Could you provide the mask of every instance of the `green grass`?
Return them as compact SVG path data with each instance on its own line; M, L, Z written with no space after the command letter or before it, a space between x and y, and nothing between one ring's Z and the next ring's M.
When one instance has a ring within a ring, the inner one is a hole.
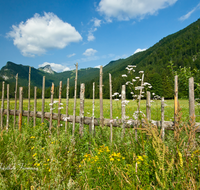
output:
M133 129L126 129L125 135L123 139L121 138L122 128L113 128L113 143L109 142L110 132L109 126L102 128L98 126L95 127L96 134L94 138L90 135L88 126L84 125L84 134L81 139L79 135L79 126L77 123L74 138L72 135L72 124L70 124L66 133L64 127L60 127L60 131L58 136L57 129L57 121L53 121L53 129L51 135L48 130L49 123L46 119L41 125L41 120L37 118L37 124L34 128L32 118L28 127L27 123L27 118L23 117L22 131L12 128L13 116L10 116L10 127L8 131L5 130L5 120L4 127L0 134L0 189L89 189L189 189L200 189L200 163L199 134L196 134L192 123L186 126L179 124L176 126L175 131L166 131L164 143L160 136L161 132L158 128L147 123L144 128L138 128L138 140L136 141ZM165 110L165 118L173 119L173 100L167 100ZM160 118L160 101L152 103L152 119ZM181 119L185 120L188 116L188 102L185 100L180 100L180 105L183 112ZM85 100L85 116L91 116L92 100ZM127 115L131 117L136 108L135 102L131 102L126 108ZM113 102L114 117L120 117L120 102ZM104 117L109 119L109 100L104 100ZM95 117L99 117L99 100L95 100ZM73 109L73 100L70 98L69 114L72 115ZM49 111L49 100L46 100L45 111ZM142 101L141 108L145 114L145 101ZM27 100L24 100L24 110L27 110ZM41 100L38 100L38 110L41 110ZM11 110L14 106L14 101L11 101ZM77 100L77 108L80 104ZM77 109L77 115L79 115L79 109ZM66 113L63 109L61 113Z
M161 101L159 100L154 100L151 104L151 119L154 120L161 120ZM165 100L165 121L175 120L174 119L174 100ZM179 104L181 109L182 116L182 120L184 120L184 121L189 119L189 100L179 100ZM126 115L130 118L134 119L133 114L137 109L137 105L136 101L134 101L130 100L130 101L126 107ZM114 101L113 99L113 118L117 118L115 117L121 118L121 101ZM94 100L88 99L85 100L84 109L84 115L88 117L92 117L92 101ZM110 100L104 98L103 102L103 106L104 112L103 111L104 118L110 118ZM95 110L94 114L96 118L100 118L100 105L99 107L100 101L97 99L95 99ZM73 115L74 101L75 100L71 99L69 101L69 115ZM200 107L198 107L196 102L195 109L196 117L196 121L199 122L200 120ZM50 108L49 103L50 103L50 99L45 99L45 112L50 112ZM145 115L146 113L146 100L142 100L141 103L141 110ZM37 111L41 111L42 109L42 100L38 98L37 103ZM66 105L66 100L62 98L63 108L62 110L61 108L61 113L65 114L67 112L65 111ZM23 108L24 110L28 110L28 101L26 98L23 102ZM76 115L79 115L80 100L78 99L77 98ZM14 109L14 100L10 100L10 109ZM54 105L54 109L55 108L53 112L57 113L58 103ZM31 101L31 111L33 111L34 106L34 102L32 99ZM6 100L4 104L5 110L7 106ZM18 103L17 106L19 106Z

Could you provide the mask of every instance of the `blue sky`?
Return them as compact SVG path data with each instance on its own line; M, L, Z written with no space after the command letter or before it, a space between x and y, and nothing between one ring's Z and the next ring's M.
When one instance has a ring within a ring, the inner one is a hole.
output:
M178 31L184 28L198 19L200 14L200 1L196 0L188 1L190 0L88 0L86 1L80 0L5 0L0 0L0 68L4 66L8 60L18 64L29 65L36 68L50 64L55 71L60 72L75 69L74 64L78 62L79 68L97 67L100 65L107 65L110 61L128 57L136 52L145 50L152 46L160 40L168 35Z

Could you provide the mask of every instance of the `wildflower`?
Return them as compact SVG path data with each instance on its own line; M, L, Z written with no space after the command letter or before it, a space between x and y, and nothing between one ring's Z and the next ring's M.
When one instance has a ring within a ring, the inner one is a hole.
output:
M113 159L111 156L110 161L114 161L114 157Z
M44 150L44 147L41 149Z
M61 110L59 109L63 109L63 107L59 107L58 109Z
M36 153L32 156L34 157L38 154Z
M152 88L152 86L148 86L148 88Z
M102 169L100 168L102 167L98 167L98 170Z
M58 103L58 101L54 101L53 103Z
M36 137L32 136L30 138L32 139Z
M120 159L117 159L117 161L120 161Z
M51 159L47 159L47 162L51 161L49 160Z
M137 80L133 79L131 80L134 82Z
M122 157L122 159L125 159L125 157Z
M116 92L112 95L116 96L119 95L119 94L120 93Z
M182 155L180 151L178 151L178 153L180 161L180 166L183 167L183 162Z
M51 106L54 104L52 103L48 104Z
M135 77L135 79L140 79L140 77Z
M34 149L34 145L31 149L32 151Z
M50 172L51 172L51 169L47 170Z
M40 164L40 163L38 163L37 165L39 168Z
M145 72L143 71L139 71L140 74L141 72L141 74Z
M81 165L79 165L79 168L81 168Z
M125 74L123 74L122 77L127 77L127 75Z

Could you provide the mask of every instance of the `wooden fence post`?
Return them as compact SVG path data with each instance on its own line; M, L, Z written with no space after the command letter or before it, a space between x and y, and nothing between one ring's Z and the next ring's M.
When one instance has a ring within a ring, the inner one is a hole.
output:
M175 78L174 89L174 127L176 123L178 118L177 119L178 109L178 77L176 74Z
M49 130L51 134L51 130L53 126L52 125L53 111L53 102L54 88L54 83L52 83L51 92L51 97L50 110L50 119Z
M76 112L76 103L77 89L77 84L78 70L78 63L76 63L76 70L75 85L74 97L74 101L73 116L73 125L72 134L74 137L75 131L75 126Z
M43 80L42 93L42 110L41 123L44 123L44 114L45 100L45 76L43 76Z
M100 66L100 78L99 91L100 105L100 125L102 128L104 124L102 123L104 123L103 112L103 87L102 89L103 85L103 68L104 67Z
M61 108L62 108L61 105L61 100L62 86L62 81L60 81L59 90L59 96L58 109L58 116L57 127L57 131L59 135L60 120Z
M189 115L191 120L194 119L193 122L195 122L195 107L194 92L194 78L192 77L190 78L189 79Z
M9 92L9 84L7 84L7 115L6 126L6 130L8 130L9 124L9 117L10 105Z
M1 130L3 130L3 118L4 112L3 114L4 108L4 86L5 82L3 80L2 85L2 98L1 111Z
M112 123L113 119L112 104L112 80L110 72L109 74L109 79L110 93L110 141L112 144L113 136L113 127Z
M31 81L30 83L31 79L31 67L29 67L29 77L28 90L28 110L27 123L29 125L30 109L30 85Z
M151 95L149 91L147 91L146 105L146 116L148 121L151 121Z
M94 120L94 116L95 102L95 82L93 82L93 102L92 115L92 132L93 138L95 135L95 131Z
M164 97L162 97L161 102L161 130L162 132L161 136L163 141L164 141L165 132L164 123Z
M36 126L36 121L37 107L37 88L35 85L34 90L34 121L33 119L34 123L34 126Z
M16 75L16 80L15 93L15 101L14 114L14 129L16 126L16 116L17 102L17 95L18 81L18 72Z
M22 120L23 106L23 87L20 87L19 90L19 130L21 133Z
M121 109L122 113L121 111L122 117L122 137L123 139L125 133L125 129L126 121L125 123L126 119L125 113L125 109L126 103L125 105L126 95L126 86L124 85L122 85L121 100Z
M83 135L84 121L84 103L85 89L85 84L83 83L81 84L80 95L80 114L79 129L79 133L82 138ZM91 128L90 130L91 133ZM89 126L91 127L91 125Z
M65 133L67 133L68 121L67 122L68 118L68 114L69 104L69 79L68 77L67 83L66 96L66 115L67 119L66 117L65 128Z

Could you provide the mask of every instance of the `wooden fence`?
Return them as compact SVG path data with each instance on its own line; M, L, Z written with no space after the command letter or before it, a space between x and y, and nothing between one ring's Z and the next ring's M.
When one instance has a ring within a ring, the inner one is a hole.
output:
M36 118L41 118L41 123L43 123L45 118L49 120L49 128L50 132L53 126L52 121L57 119L57 130L61 126L60 121L65 121L65 130L67 130L68 122L73 123L72 134L73 136L75 132L75 123L79 123L79 132L82 137L83 133L84 124L89 126L90 131L94 136L95 132L95 126L106 126L110 127L110 139L112 142L113 134L113 127L122 127L122 136L124 136L125 128L135 128L137 134L137 126L144 123L144 119L141 121L129 119L127 122L126 117L125 103L126 95L126 90L125 85L122 86L121 99L121 119L113 119L112 110L113 112L112 103L112 78L110 73L109 75L110 97L110 119L103 118L103 70L101 65L100 70L99 92L100 106L100 118L94 118L95 88L95 83L93 83L93 98L92 117L84 117L84 104L85 86L82 82L80 89L80 112L79 116L76 116L76 105L77 89L78 67L78 63L76 65L75 87L74 94L74 102L73 115L68 115L69 103L69 77L67 81L66 102L66 114L61 114L62 102L61 104L62 81L60 81L59 90L58 113L53 113L54 93L54 85L52 82L51 93L50 112L44 112L45 102L45 76L43 77L42 94L42 110L37 112L37 87L34 87L34 111L30 111L30 85L31 67L29 67L28 99L28 110L23 110L23 87L19 87L19 110L16 109L17 105L18 76L18 73L16 76L15 99L15 103L14 110L10 110L9 89L9 84L7 84L7 109L4 109L4 90L5 82L2 83L2 95L1 110L0 117L1 121L0 126L2 131L4 127L3 122L4 115L7 115L6 120L6 130L10 129L9 128L9 116L12 115L14 116L14 127L16 127L16 116L19 116L18 123L19 131L22 127L22 116L27 117L27 125L31 116L33 119L33 125L36 126ZM174 93L174 121L164 121L164 97L162 97L161 102L161 121L155 121L151 120L151 105L150 101L151 99L149 90L147 91L146 98L146 117L148 121L162 129L162 136L164 139L165 130L173 130L176 123L178 119L177 117L178 111L178 76L175 76ZM194 79L190 77L189 82L189 112L190 118L195 118L195 112L194 89ZM200 123L195 123L196 128L196 132L200 132ZM139 112L140 103L140 99L139 97L138 110ZM141 96L142 90L140 90L140 98ZM143 81L142 79L141 86L142 86Z

